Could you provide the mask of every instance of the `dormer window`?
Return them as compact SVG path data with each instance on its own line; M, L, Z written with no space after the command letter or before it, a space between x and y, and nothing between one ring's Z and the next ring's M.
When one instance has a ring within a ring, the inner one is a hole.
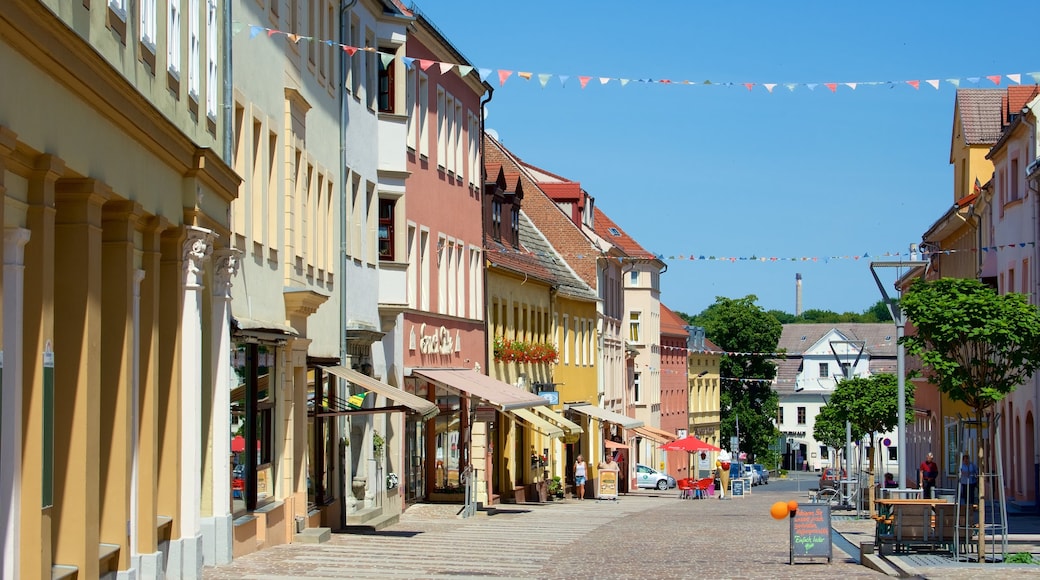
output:
M497 240L501 240L501 224L502 202L498 200L492 200L492 237Z
M512 240L513 244L517 246L519 245L519 208L514 207L512 210L512 227L511 225Z
M614 227L610 227L608 230L611 235L616 237L620 237L621 235L619 231Z

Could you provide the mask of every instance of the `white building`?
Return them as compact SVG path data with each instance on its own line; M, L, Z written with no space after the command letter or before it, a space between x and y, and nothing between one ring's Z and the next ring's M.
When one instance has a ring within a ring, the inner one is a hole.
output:
M841 323L837 324L785 324L777 349L787 353L787 358L775 361L778 368L773 387L779 395L778 427L785 439L783 464L786 468L818 471L834 464L836 450L819 443L813 435L816 417L827 402L849 367L853 377L864 377L881 373L894 373L896 369L896 329L893 323ZM879 434L876 440L883 443L886 439L892 444L885 446L877 472L896 471L896 438L893 433ZM863 460L865 466L868 457L864 453Z

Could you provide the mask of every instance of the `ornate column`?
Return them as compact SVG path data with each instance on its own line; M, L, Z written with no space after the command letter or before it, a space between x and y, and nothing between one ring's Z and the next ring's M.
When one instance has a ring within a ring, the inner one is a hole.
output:
M179 518L180 522L180 536L177 547L171 545L170 577L194 578L203 565L203 539L201 533L201 455L203 374L202 369L203 354L202 297L205 264L213 252L213 232L202 228L187 225L182 257L184 289L181 323L181 365L180 494Z
M0 385L2 389L2 409L21 410L23 401L21 383L23 379L22 365L16 363L24 356L22 329L23 324L24 266L23 250L30 237L29 230L22 228L6 228L4 234L3 300L2 307L4 312L2 334L4 351L0 351L0 369L3 373ZM21 466L22 430L21 413L16 411L5 414L0 435L0 465L6 466L0 471L0 505L9 506L0 517L0 546L2 546L0 576L4 580L13 580L19 577L19 525L22 470ZM3 355L7 356L12 363L3 368Z
M209 516L202 521L206 563L228 564L232 558L233 540L230 463L231 449L230 400L231 360L231 294L232 280L237 274L240 263L241 250L233 249L222 249L214 252L214 282L211 318L211 354L213 382L210 397L212 402L210 422L211 428L211 487Z

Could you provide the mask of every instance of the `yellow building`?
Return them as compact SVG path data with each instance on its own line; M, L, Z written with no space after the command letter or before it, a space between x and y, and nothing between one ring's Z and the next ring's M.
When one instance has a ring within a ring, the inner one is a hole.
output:
M211 434L206 427L215 385L227 385L229 299L229 209L240 180L227 164L230 129L222 104L227 102L222 66L226 25L221 11L206 17L201 4L175 3L172 23L167 8L143 14L135 3L8 0L0 4L0 68L9 82L0 93L0 209L3 213L3 383L0 494L0 578L114 577L115 572L145 578L199 576L203 561L203 521L212 510Z
M691 327L688 346L689 433L716 447L729 447L720 440L720 370L719 365L723 352L705 336L703 327ZM714 466L715 453L706 453L702 459L700 454L691 455L690 473L704 478Z

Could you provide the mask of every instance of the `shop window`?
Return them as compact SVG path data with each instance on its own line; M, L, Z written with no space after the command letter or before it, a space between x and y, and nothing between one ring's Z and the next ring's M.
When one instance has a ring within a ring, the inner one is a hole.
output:
M232 370L236 383L231 392L232 454L232 504L234 513L250 511L269 500L273 494L275 424L274 417L276 385L272 382L276 376L276 347L249 343L234 344L232 355Z

